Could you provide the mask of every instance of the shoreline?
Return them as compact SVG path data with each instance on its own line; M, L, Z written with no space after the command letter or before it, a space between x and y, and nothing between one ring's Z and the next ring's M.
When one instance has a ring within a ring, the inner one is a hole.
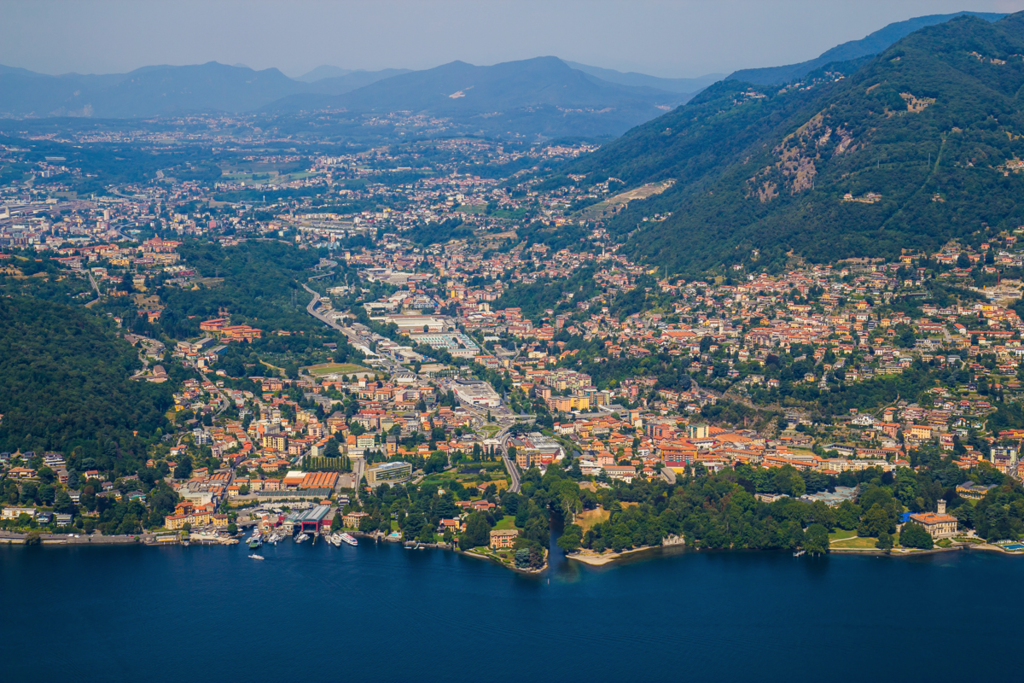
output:
M875 549L831 549L828 554L858 556L868 556L902 558L909 558L936 555L953 552L972 551L976 550L1011 557L1019 556L1024 558L1024 552L1012 552L992 544L964 544L946 548L935 548L928 550L896 550L891 552ZM645 546L616 553L595 554L591 551L584 553L565 555L566 559L577 561L590 566L601 567L647 552L678 547L674 544L665 546ZM685 552L699 552L712 550L716 552L759 552L749 550L688 548Z
M470 551L464 551L454 546L450 550L458 554L483 560L488 561L499 566L517 573L532 576L538 576L549 569L550 567L546 557L543 566L537 569L520 569L491 556ZM550 551L546 554L550 556Z
M133 544L150 545L166 545L166 542L162 543L157 542L157 537L151 534L116 535L112 536L94 535L74 537L73 535L49 534L40 534L38 545L55 546L88 546L111 545L129 545ZM13 532L3 532L0 536L0 544L13 545L30 545L27 541L29 534L21 534Z
M27 544L28 535L2 531L0 535L0 545L89 547L138 545L148 547L183 545L181 540L147 534L123 536L82 536L78 537L59 535L41 536L38 544ZM830 550L829 554L855 556L906 558L937 555L950 552L975 551L997 554L1009 557L1024 556L1024 552L1012 552L993 544L969 544L961 543L948 548L935 548L928 550L892 550L840 548ZM627 559L638 559L646 553L651 555L650 559L668 549L677 548L699 552L706 549L691 549L680 543L672 543L667 545L645 546L619 552L606 552L599 554L587 550L565 555L565 559L575 561L593 567L602 567ZM489 555L461 550L456 546L448 546L442 543L425 543L417 544L385 538L377 538L372 534L355 531L350 533L362 539L395 543L407 546L449 551L465 556L487 561L519 574L530 576L538 576L552 568L547 558L540 569L520 569ZM206 546L235 545L222 541L218 543L208 539L194 539L192 543ZM733 549L713 549L727 552Z
M671 545L667 546L644 546L615 553L615 552L596 554L591 551L587 551L586 554L582 553L567 554L565 559L575 560L590 566L603 566L630 556L647 551L659 550L676 546Z

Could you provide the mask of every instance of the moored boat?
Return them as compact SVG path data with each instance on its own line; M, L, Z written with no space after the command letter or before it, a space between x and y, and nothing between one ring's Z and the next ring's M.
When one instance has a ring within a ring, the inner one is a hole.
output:
M358 540L354 537L347 533L340 534L340 540L349 545L354 546L358 546Z

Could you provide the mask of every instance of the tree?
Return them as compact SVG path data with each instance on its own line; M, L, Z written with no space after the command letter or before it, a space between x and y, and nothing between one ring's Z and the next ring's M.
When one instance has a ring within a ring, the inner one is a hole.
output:
M190 477L193 470L193 465L190 458L186 456L182 458L181 462L178 463L174 470L174 479L186 479Z
M460 535L459 542L459 546L463 551L476 547L489 545L489 534L491 527L486 515L482 512L474 512L466 519L466 530Z
M83 490L80 499L80 503L83 509L87 511L91 511L96 509L97 501L97 497L95 494L95 488L91 485L87 485Z
M68 514L74 514L76 510L76 507L66 491L62 490L57 494L54 505L54 510L59 513Z
M813 555L820 555L829 553L829 540L828 529L822 524L816 523L811 525L807 529L804 540L803 547L807 552Z
M427 460L423 467L424 472L427 474L438 472L442 472L448 464L447 456L442 451L435 451Z
M891 534L895 531L895 520L893 520L888 511L879 503L875 503L864 515L858 528L858 535L862 537L877 537L884 531Z
M836 525L840 528L846 530L853 530L857 528L860 516L862 513L861 507L849 501L843 501L837 509L836 520Z
M923 526L913 522L907 522L903 527L899 535L900 545L910 548L915 548L929 550L933 548L933 540L930 534L925 530Z
M38 488L34 482L27 482L21 485L21 502L24 504L31 504L35 503L38 496Z
M582 538L582 528L575 524L571 524L565 528L557 543L560 549L567 553L572 553L580 549Z
M333 458L340 457L341 454L338 442L335 437L331 437L326 444L324 455L329 458Z
M879 534L876 544L876 548L887 551L887 552L891 550L893 546L893 537L886 531L884 531Z

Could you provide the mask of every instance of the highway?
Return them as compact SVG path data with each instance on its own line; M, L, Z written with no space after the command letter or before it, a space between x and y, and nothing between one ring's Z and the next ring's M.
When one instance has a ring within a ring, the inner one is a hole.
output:
M354 329L340 325L317 312L316 308L322 297L304 283L302 287L314 297L305 308L309 314L326 325L344 334L352 345L357 344L369 349L373 340L360 334ZM405 367L390 359L380 356L376 361L388 372L392 374L406 371ZM328 274L324 274L310 279L324 277Z
M521 482L518 467L508 456L508 439L510 438L508 432L511 425L503 427L496 435L501 444L501 453L505 466L511 477L512 481L509 491L515 493L519 493L521 486Z

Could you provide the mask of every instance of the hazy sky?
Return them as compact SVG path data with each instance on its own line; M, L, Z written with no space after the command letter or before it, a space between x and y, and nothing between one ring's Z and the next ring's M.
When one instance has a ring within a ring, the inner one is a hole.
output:
M1024 0L343 0L62 0L0 0L0 63L47 73L115 73L153 64L241 63L256 69L275 67L294 77L324 63L349 69L427 68L458 59L478 65L548 55L609 68L680 77L804 61L843 41L860 38L886 24L917 16L966 10L1003 12L1024 11Z

